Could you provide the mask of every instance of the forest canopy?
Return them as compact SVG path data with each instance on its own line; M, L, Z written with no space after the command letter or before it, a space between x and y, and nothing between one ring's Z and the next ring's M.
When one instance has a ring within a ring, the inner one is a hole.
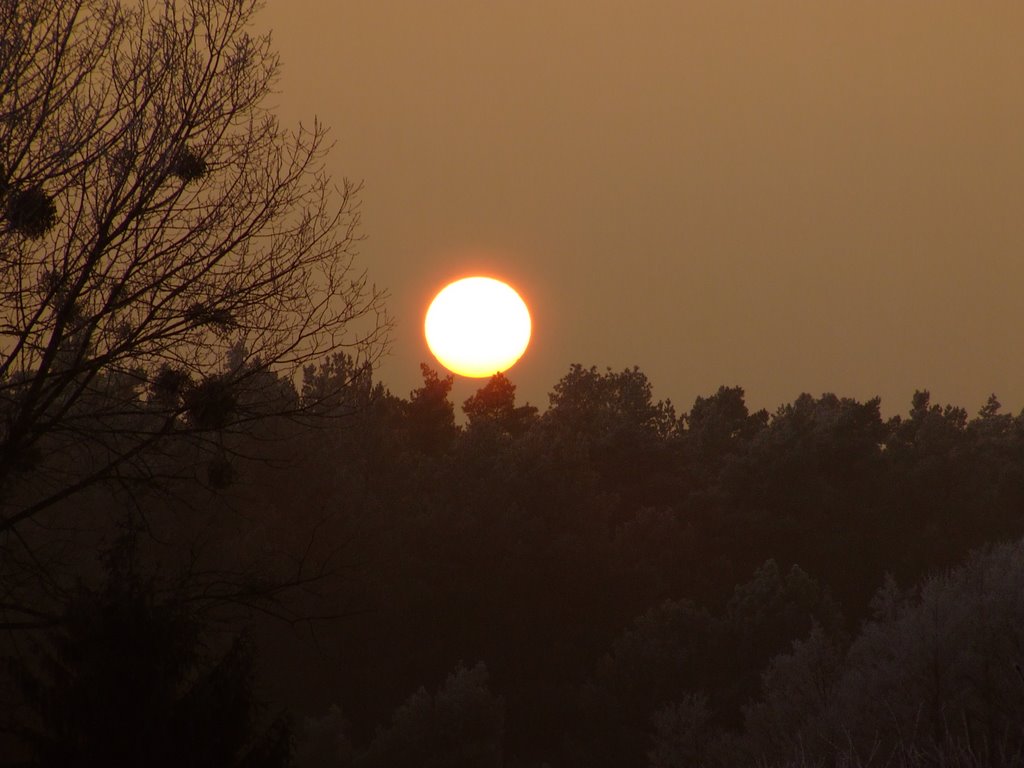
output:
M837 733L859 734L844 759L863 760L873 747L923 766L927 755L969 755L997 764L1024 744L1019 727L998 712L1020 712L1015 666L1016 544L987 547L1024 536L1024 416L1004 414L994 396L971 418L964 409L933 403L927 392L914 393L906 414L884 418L879 401L806 394L769 412L748 410L742 388L723 386L682 412L653 398L651 383L638 368L616 371L573 366L554 387L546 410L518 402L510 377L497 375L463 403L464 424L456 420L450 379L424 365L422 385L403 399L364 376L344 400L362 405L332 427L295 438L274 474L252 463L217 497L241 500L279 542L308 546L296 532L314 526L319 544L336 543L339 569L322 595L352 617L316 628L316 655L299 638L268 628L274 663L266 684L305 716L302 759L324 766L323 749L357 765L446 764L471 751L470 765L742 765L770 759L785 766L799 759L839 760ZM341 360L308 372L305 387L316 389L324 377L350 378ZM940 659L945 676L936 690L926 660ZM970 621L980 600L986 620Z
M135 531L135 570L167 617L186 606L190 623L247 627L260 660L259 691L292 714L292 757L297 765L625 766L865 764L873 750L905 765L927 765L939 756L958 765L1012 765L1023 746L1018 658L1024 494L1024 415L1003 414L994 395L974 416L915 392L906 415L883 418L879 401L806 394L769 412L749 412L742 388L723 386L682 413L653 398L651 384L638 368L615 371L573 366L554 387L546 410L517 402L514 382L498 374L462 404L462 425L450 397L452 381L424 364L422 385L405 398L394 395L345 356L308 368L297 395L345 389L333 403L338 417L315 429L235 434L236 475L209 496L181 486L181 498L140 498L149 526ZM197 542L188 532L204 531L205 562L244 563L259 584L282 561L317 567L299 589L246 600L242 591L212 597L195 564L174 555ZM235 610L277 602L276 619ZM249 739L275 733L272 716ZM245 510L230 526L210 521ZM187 499L192 512L172 511Z

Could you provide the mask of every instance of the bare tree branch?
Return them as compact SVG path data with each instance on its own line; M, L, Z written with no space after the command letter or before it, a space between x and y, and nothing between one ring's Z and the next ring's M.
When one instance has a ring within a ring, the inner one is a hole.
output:
M332 182L323 165L329 142L322 124L287 132L264 105L279 68L268 37L249 34L257 0L148 0L123 6L115 0L0 0L0 534L9 533L54 505L100 482L153 479L167 442L188 439L218 446L216 435L272 415L300 416L337 400L337 391L295 392L294 379L304 368L339 354L349 355L356 377L384 352L390 327L381 293L355 264L358 237L358 184Z

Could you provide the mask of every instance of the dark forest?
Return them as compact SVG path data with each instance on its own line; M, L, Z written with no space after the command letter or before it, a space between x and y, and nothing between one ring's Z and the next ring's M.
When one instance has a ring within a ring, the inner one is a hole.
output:
M461 406L466 423L457 426L450 379L423 365L423 386L399 399L340 356L307 371L296 401L342 391L325 421L312 428L282 417L223 436L222 453L185 480L127 494L99 490L74 503L74 515L93 526L61 535L65 550L76 549L74 586L33 603L53 609L53 623L7 635L15 731L36 750L36 764L66 764L52 755L61 739L99 755L125 737L171 763L182 755L159 740L211 750L222 727L232 733L228 764L324 766L621 766L871 764L1011 765L1020 758L1024 682L1019 671L1022 643L1024 416L1003 415L994 396L973 416L916 392L906 415L883 419L878 401L804 395L772 412L748 412L741 387L723 387L678 415L669 402L654 402L644 373L573 366L554 387L547 410L517 404L510 378L497 374ZM144 736L159 722L171 722L190 735ZM147 684L161 692L152 712L138 710ZM285 382L266 381L266 397L281 398Z

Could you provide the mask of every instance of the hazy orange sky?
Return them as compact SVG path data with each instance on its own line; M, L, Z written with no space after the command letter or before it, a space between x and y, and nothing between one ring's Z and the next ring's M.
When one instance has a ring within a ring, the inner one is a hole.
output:
M545 408L547 393L573 362L618 368L636 365L682 410L723 384L745 386L751 406L773 408L807 391L865 398L881 394L885 414L906 412L914 388L930 388L934 398L977 410L991 391L1016 412L1024 401L1024 2L882 0L785 2L549 0L269 0L259 20L272 31L284 63L276 111L289 123L320 117L338 142L329 162L333 175L364 180L362 263L391 294L389 309L397 321L394 349L378 376L402 397L419 383L418 362L431 360L420 327L431 294L449 278L477 271L507 278L522 291L534 314L534 344L509 375L523 397ZM463 379L453 395L460 402L480 385Z

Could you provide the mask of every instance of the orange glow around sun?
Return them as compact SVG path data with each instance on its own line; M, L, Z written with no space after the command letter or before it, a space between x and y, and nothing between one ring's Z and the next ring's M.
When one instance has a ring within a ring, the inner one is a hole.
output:
M424 329L427 343L431 352L444 367L453 373L472 378L490 377L496 373L506 371L516 363L528 346L532 328L530 315L526 304L516 291L504 282L492 278L476 276L458 280L449 284L436 295L426 314Z

